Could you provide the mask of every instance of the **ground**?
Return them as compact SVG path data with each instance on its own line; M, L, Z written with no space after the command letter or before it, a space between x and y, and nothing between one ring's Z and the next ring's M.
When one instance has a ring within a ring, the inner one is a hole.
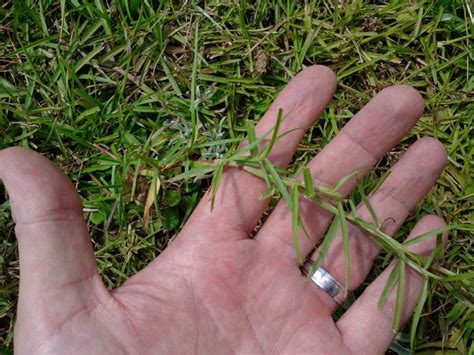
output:
M203 161L214 161L235 148L250 122L258 120L285 83L300 70L312 64L325 64L336 72L338 80L337 94L318 123L306 136L299 148L291 170L295 171L316 154L367 101L383 88L395 84L408 84L418 89L425 99L426 107L423 117L406 138L372 172L371 177L381 176L411 142L422 136L436 137L445 145L449 155L449 164L435 187L413 213L397 238L403 239L416 220L425 213L436 213L454 226L445 255L437 259L437 265L463 275L454 281L433 282L417 326L416 340L409 345L410 323L402 330L391 351L406 353L411 345L416 352L445 349L462 354L472 350L472 271L471 236L473 231L473 104L474 82L471 69L474 57L470 44L473 34L473 9L469 2L455 0L378 2L352 1L305 1L300 3L286 0L181 2L151 1L60 1L6 0L0 6L0 148L19 145L40 151L62 168L72 179L80 192L100 272L108 287L116 287L158 255L180 228L211 181L211 174L177 180L172 178ZM16 298L18 290L18 260L8 198L2 190L0 261L0 352L11 352ZM369 280L382 271L388 259L382 254ZM367 192L375 185L367 178L363 185ZM154 202L153 193L158 180L162 183ZM361 195L354 194L351 198L357 202Z

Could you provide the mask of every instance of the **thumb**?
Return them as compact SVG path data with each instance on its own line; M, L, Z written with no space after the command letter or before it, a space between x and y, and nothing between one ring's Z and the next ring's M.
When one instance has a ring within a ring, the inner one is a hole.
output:
M45 321L53 328L73 313L78 312L96 299L105 296L107 292L97 272L94 256L87 229L83 219L81 201L74 187L67 177L47 159L31 150L20 148L9 148L0 152L0 178L3 182L10 196L13 218L17 224L15 229L18 242L20 261L20 288L17 326L21 326L22 321L30 324L32 315Z

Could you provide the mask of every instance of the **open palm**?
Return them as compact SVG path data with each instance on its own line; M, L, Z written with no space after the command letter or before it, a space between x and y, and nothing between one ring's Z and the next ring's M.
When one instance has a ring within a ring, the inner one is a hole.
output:
M331 297L302 275L297 263L292 243L291 214L282 200L278 203L254 239L247 238L267 207L267 201L259 197L266 187L264 181L238 168L226 168L211 212L209 192L203 199L180 234L156 260L117 289L108 292L98 274L78 194L67 178L40 154L21 148L11 148L0 152L0 175L10 195L20 253L21 281L15 337L15 350L19 353L72 353L107 354L189 353L304 354L384 353L392 340L393 293L382 310L377 307L378 298L388 276L388 269L375 280L336 323L331 316L338 306ZM309 164L315 185L333 186L343 177L355 171L366 172L410 130L422 113L424 105L419 94L407 86L396 86L384 90L365 106ZM391 171L390 175L370 198L387 234L395 233L413 208L435 182L446 162L446 153L440 143L430 138L423 138L412 145ZM269 157L276 166L284 167L289 163L300 139L321 113L335 90L335 75L326 67L314 66L298 74L282 92L257 127L257 136L273 128L280 108L289 115L282 123L280 132L290 132L278 140ZM348 225L350 240L350 287L353 291L364 281L379 250L369 237L352 225ZM310 254L331 221L332 215L311 201L302 198L299 208L307 234L301 233L301 247L304 255ZM339 235L329 251L323 265L338 281L345 282L345 260ZM407 269L405 303L401 320L406 321L418 298L423 279L414 270ZM409 238L442 226L444 222L437 216L426 216L416 225ZM416 253L429 254L435 244L427 240L412 247ZM355 176L340 188L341 195L348 195L356 183ZM371 215L361 204L358 215L372 223Z

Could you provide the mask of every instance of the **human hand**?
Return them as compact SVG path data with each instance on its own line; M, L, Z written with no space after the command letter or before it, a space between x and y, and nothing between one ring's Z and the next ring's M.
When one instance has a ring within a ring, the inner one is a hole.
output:
M238 168L226 168L216 195L214 209L210 209L210 192L206 194L180 234L156 260L117 289L108 292L98 273L78 194L69 180L43 156L23 148L10 148L0 152L0 176L9 192L19 245L21 280L15 336L16 353L97 353L104 354L137 353L214 353L369 354L384 353L393 338L392 323L395 289L382 310L377 307L378 300L391 269L385 270L336 323L332 316L338 305L329 295L302 275L298 266L292 242L291 214L284 202L280 201L254 239L247 238L267 206L268 201L259 198L266 186L264 181ZM354 171L366 172L410 130L423 112L423 100L413 88L396 86L384 90L365 106L309 164L315 185L334 185L343 177ZM395 233L413 208L434 184L446 163L446 153L439 141L424 137L413 144L394 166L386 180L370 197L371 204L384 224L384 231L391 236ZM291 131L277 141L269 156L274 165L285 167L289 163L300 139L321 113L335 90L335 75L325 67L313 66L297 75L282 92L257 127L257 135L261 135L274 125L279 109L290 115L282 122L280 132ZM354 290L363 282L380 250L363 232L348 223L350 238L350 289ZM301 199L300 212L310 240L302 235L300 239L303 256L309 254L330 223L332 215L312 201ZM423 282L422 276L407 267L404 305L401 322L406 321L415 305ZM345 261L339 232L322 265L343 284L345 276ZM426 216L415 226L409 238L443 226L444 222L437 216ZM411 246L414 252L429 255L436 243L430 239ZM347 196L357 183L354 177L341 188L340 193ZM358 215L372 222L369 211L361 204Z

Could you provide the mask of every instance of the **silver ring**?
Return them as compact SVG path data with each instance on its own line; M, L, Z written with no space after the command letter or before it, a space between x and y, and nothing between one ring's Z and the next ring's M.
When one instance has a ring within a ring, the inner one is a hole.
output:
M343 304L346 299L348 295L344 288L344 286L333 276L325 269L321 265L315 272L311 278L311 279L318 287L322 289L330 296L339 304ZM307 260L302 267L302 272L306 277L311 271L313 264L311 260Z

